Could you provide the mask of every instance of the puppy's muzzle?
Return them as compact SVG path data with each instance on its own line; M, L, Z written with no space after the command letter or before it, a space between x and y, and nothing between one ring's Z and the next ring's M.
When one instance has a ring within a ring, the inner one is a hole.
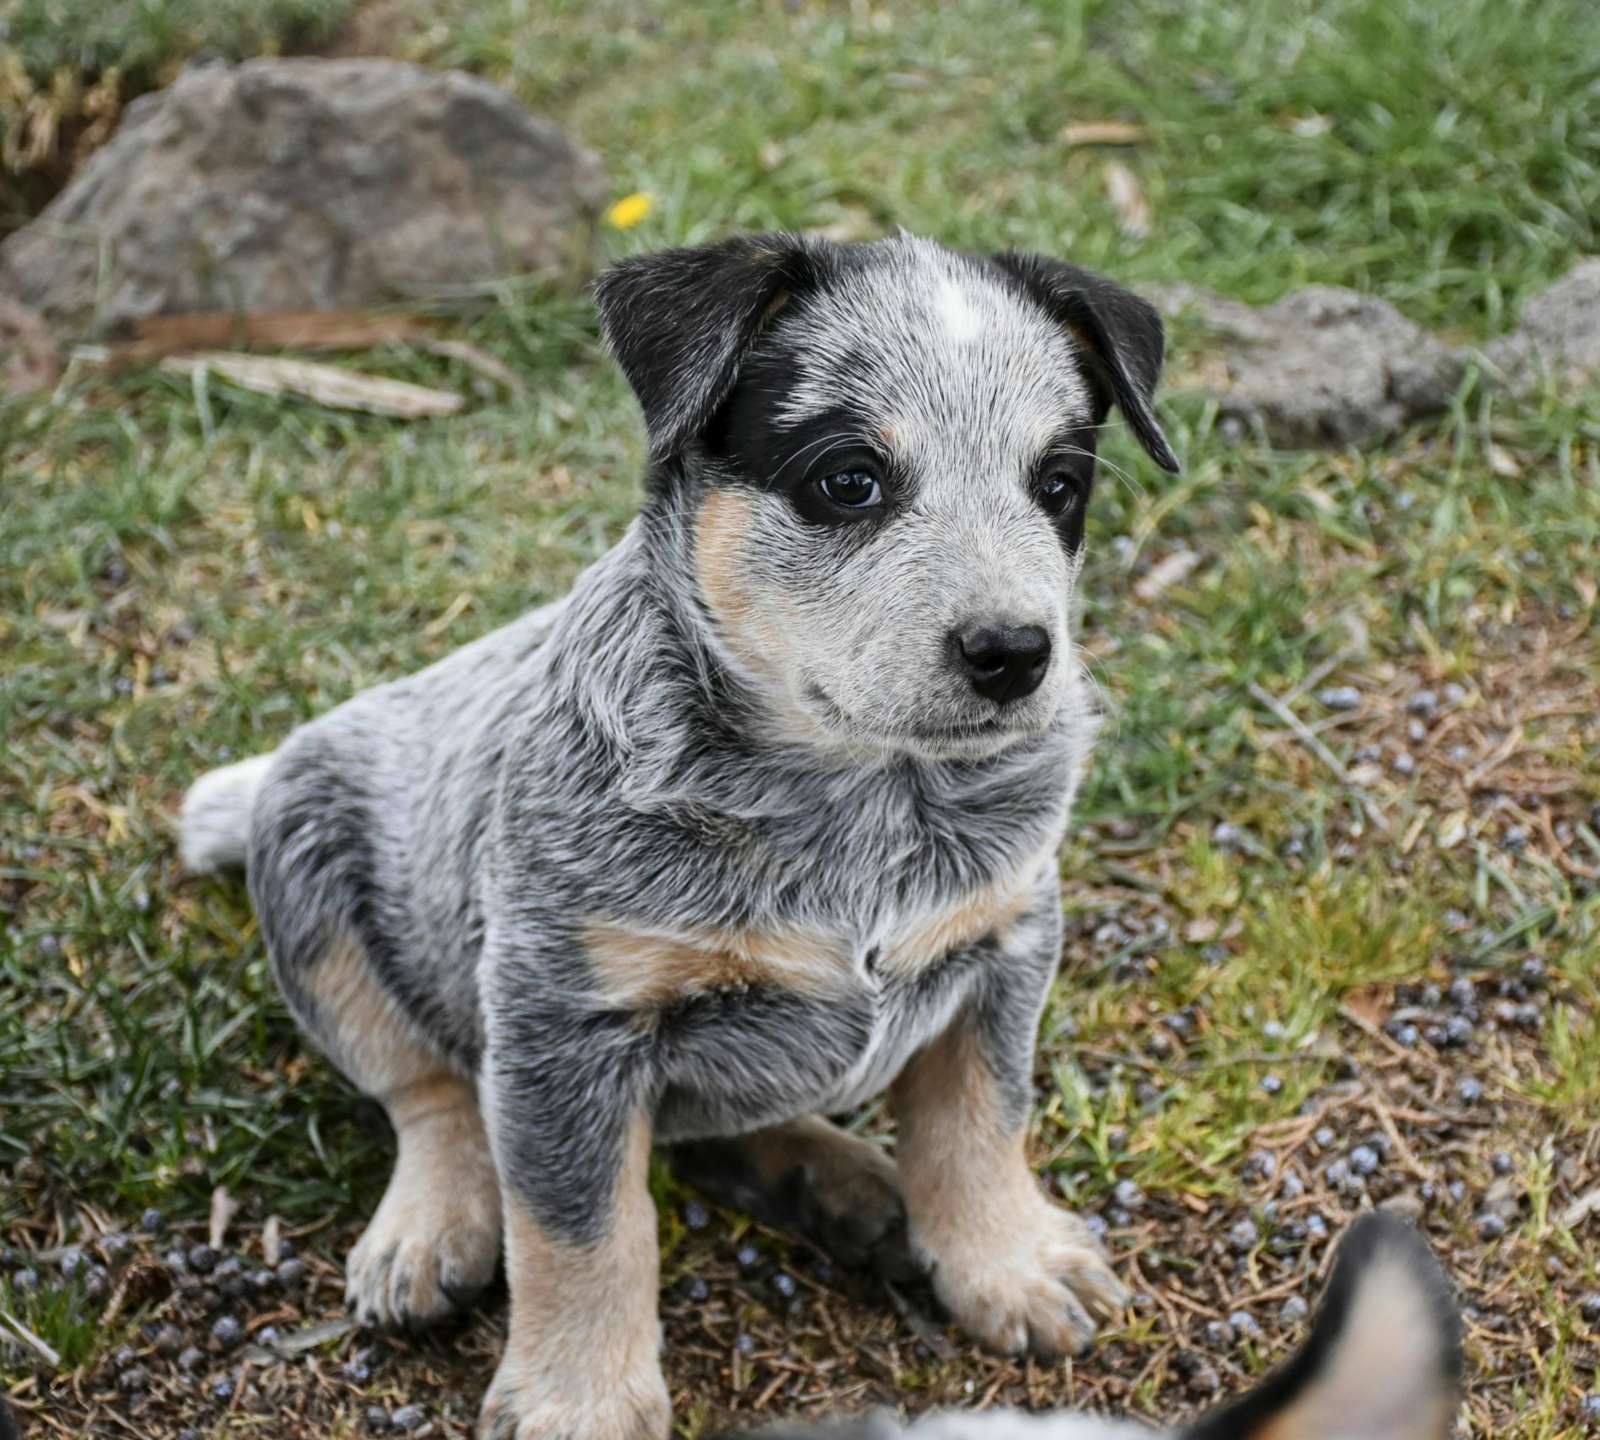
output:
M1028 697L1038 688L1048 670L1052 646L1048 631L1036 625L1017 626L978 621L952 631L951 640L956 663L978 695L1004 705Z

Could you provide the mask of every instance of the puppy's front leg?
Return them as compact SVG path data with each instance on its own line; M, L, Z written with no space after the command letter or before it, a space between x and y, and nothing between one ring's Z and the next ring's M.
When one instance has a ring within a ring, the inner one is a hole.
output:
M657 1220L647 1181L652 1132L641 1070L631 1050L637 1039L594 1017L520 1017L504 1024L493 1022L487 1063L491 1134L501 1179L511 1311L507 1346L480 1414L479 1440L663 1440L669 1429L670 1404L659 1360Z
M1097 1320L1112 1317L1127 1302L1127 1292L1084 1222L1047 1200L1027 1161L1025 1145L1037 1022L1059 955L1060 914L1058 885L1052 867L1032 912L990 943L997 946L977 993L944 1034L912 1059L892 1089L898 1124L897 1152L914 1251L930 1267L936 1292L961 1327L980 1342L1004 1353L1074 1354L1088 1348Z

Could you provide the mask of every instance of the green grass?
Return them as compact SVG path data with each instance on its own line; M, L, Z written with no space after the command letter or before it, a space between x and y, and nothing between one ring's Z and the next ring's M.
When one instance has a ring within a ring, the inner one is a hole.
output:
M144 372L109 382L81 372L52 397L0 407L0 1022L0 1172L30 1158L43 1178L0 1190L0 1225L89 1202L128 1218L152 1203L195 1219L219 1182L291 1220L362 1214L382 1184L387 1148L372 1112L306 1050L275 994L241 889L178 877L170 815L187 780L219 760L268 748L295 724L371 683L407 672L556 593L618 536L637 500L638 418L581 298L511 286L460 331L519 370L530 392L422 426L353 417ZM1497 400L1469 387L1442 421L1369 454L1288 454L1223 443L1196 400L1166 407L1185 474L1160 477L1119 434L1093 506L1084 635L1111 713L1064 863L1069 913L1082 930L1049 1022L1045 1061L1061 1097L1040 1122L1041 1155L1083 1202L1128 1177L1155 1194L1224 1195L1258 1127L1286 1120L1333 1075L1341 1006L1367 987L1544 957L1570 981L1538 1047L1502 1077L1565 1139L1600 1124L1596 1047L1600 898L1538 844L1507 850L1494 827L1442 851L1440 801L1422 785L1334 778L1251 693L1287 696L1308 725L1328 717L1295 687L1351 680L1373 690L1459 679L1479 709L1558 679L1600 696L1593 577L1600 532L1600 394ZM1503 329L1515 304L1600 246L1600 10L1583 0L1270 0L879 8L735 3L667 7L448 1L393 24L400 54L487 72L602 151L618 194L647 190L657 204L615 253L774 225L873 234L898 223L968 247L1037 247L1137 281L1189 280L1260 302L1310 280L1370 288L1430 326L1471 335ZM321 7L122 7L69 7L17 0L0 11L36 74L84 54L154 75L190 49L251 47ZM1149 239L1123 238L1104 194L1102 151L1066 147L1064 124L1115 118L1146 126L1148 142L1126 153L1155 209ZM1191 1005L1204 1017L1183 1056L1085 1071L1077 1047L1123 1055L1156 1017ZM1564 1434L1578 1377L1562 1339L1511 1434ZM1556 757L1580 856L1600 787L1600 754L1571 743ZM1509 624L1566 626L1546 666L1500 676ZM1201 553L1193 573L1151 604L1131 592L1143 564L1181 544ZM391 349L358 362L409 378L466 387L450 364ZM17 1311L74 1361L88 1352L79 1314ZM1403 715L1321 734L1347 765L1363 742L1389 744ZM1171 923L1093 942L1095 925L1133 909ZM1212 841L1222 820L1247 832L1242 850ZM1547 1303L1530 1267L1526 1303Z

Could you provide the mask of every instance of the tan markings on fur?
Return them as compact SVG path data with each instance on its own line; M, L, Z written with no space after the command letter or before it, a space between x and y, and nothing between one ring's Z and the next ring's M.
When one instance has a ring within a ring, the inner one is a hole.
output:
M848 959L842 947L805 934L752 931L711 932L688 938L655 936L598 921L583 928L584 950L611 1003L623 1008L654 1009L687 996L763 984L813 994L824 993L848 974Z
M971 1025L960 1019L947 1032L911 1060L893 1086L892 1097L898 1122L896 1152L908 1206L927 1238L979 1237L990 1229L993 1220L1039 1199L1039 1187L1026 1161L1024 1133L1005 1124L995 1082L980 1054Z
M704 500L696 521L695 565L702 593L726 640L744 662L758 664L760 657L746 652L753 605L742 556L751 525L753 504L749 497L730 490L717 489Z
M451 1072L449 1065L403 1013L374 974L359 940L344 936L303 977L302 986L316 1006L309 1027L331 1060L362 1090L384 1101L407 1088Z
M1024 1127L1007 1122L996 1080L983 1058L969 1019L965 1016L909 1063L892 1090L898 1121L897 1155L913 1247L931 1267L937 1294L963 1329L982 1343L1011 1354L1027 1349L1050 1355L1075 1353L1087 1346L1094 1329L1091 1314L1111 1315L1126 1302L1126 1293L1083 1223L1045 1198L1026 1161Z
M358 941L346 936L306 973L303 984L315 1007L311 1028L331 1059L361 1088L383 1102L396 1132L398 1149L395 1167L381 1204L347 1261L347 1294L365 1323L399 1325L441 1318L461 1299L492 1281L500 1245L499 1189L474 1083L448 1065L391 1000L373 972Z
M660 1370L657 1307L659 1248L656 1214L647 1183L651 1137L644 1117L635 1117L629 1124L604 1234L594 1243L572 1244L551 1235L507 1197L506 1261L512 1303L506 1351L486 1404L479 1434L491 1434L496 1414L506 1410L520 1418L519 1434L656 1440L667 1432L669 1405Z
M914 974L938 962L951 952L992 934L1002 934L1028 907L1032 898L1031 885L1009 877L1005 883L987 886L962 898L958 903L920 919L916 924L894 937L885 948L879 965L885 973L893 975Z

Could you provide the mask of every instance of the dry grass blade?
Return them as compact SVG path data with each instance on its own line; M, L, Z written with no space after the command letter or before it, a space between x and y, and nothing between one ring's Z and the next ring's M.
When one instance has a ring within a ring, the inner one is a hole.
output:
M208 1239L211 1249L220 1251L223 1247L228 1229L239 1208L238 1203L230 1195L226 1187L219 1185L213 1190L210 1207Z
M1067 124L1057 133L1060 142L1070 147L1101 146L1128 146L1140 144L1148 138L1148 131L1141 125L1116 121L1097 121Z
M1120 227L1127 236L1143 239L1149 235L1152 223L1152 212L1139 180L1130 168L1118 161L1108 161L1103 169L1108 198L1119 219Z
M332 408L358 411L394 418L429 418L457 413L466 403L460 394L311 362L226 352L204 352L194 356L172 356L163 362L162 369L192 377L197 371L210 371L241 387L264 394L298 396Z
M389 315L360 311L288 311L280 312L203 312L149 317L139 323L134 340L111 348L106 363L118 367L206 349L255 345L307 350L363 349L386 343L416 343L428 340L436 326L429 318L412 315Z

